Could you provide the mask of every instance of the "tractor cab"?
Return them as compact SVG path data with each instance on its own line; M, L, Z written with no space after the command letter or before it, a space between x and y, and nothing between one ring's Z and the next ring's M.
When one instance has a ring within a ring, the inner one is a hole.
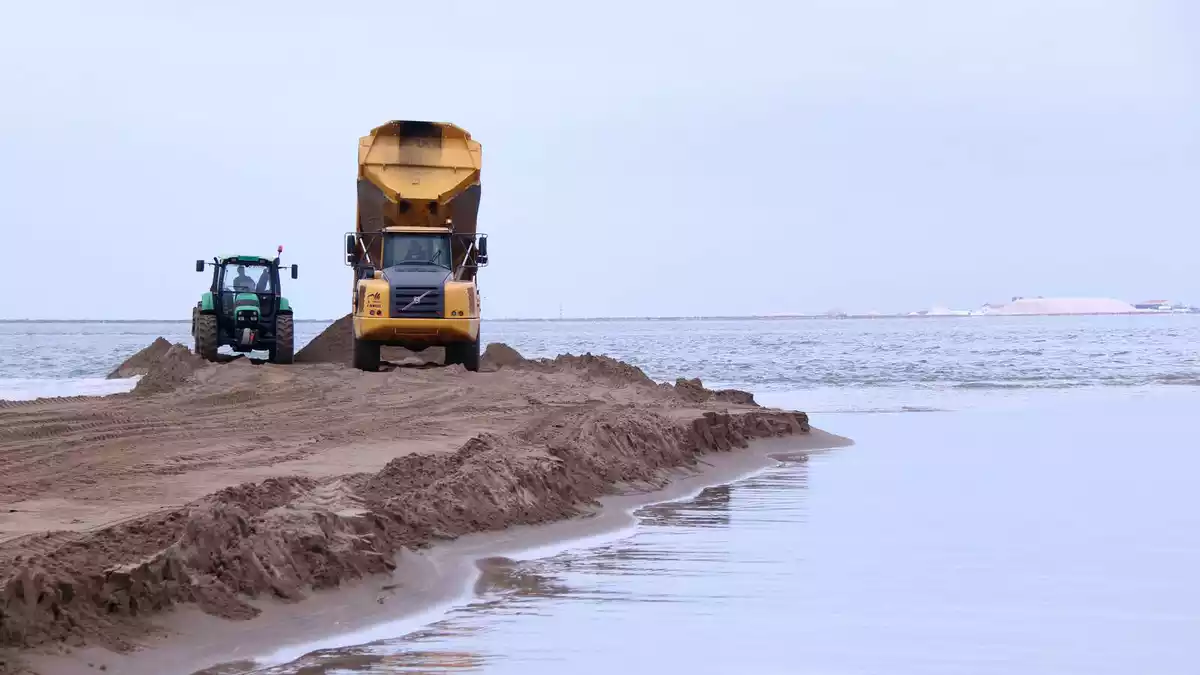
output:
M217 348L226 344L236 352L270 350L272 362L290 362L292 354L292 314L290 305L281 292L280 260L240 255L214 259L209 263L198 259L195 268L202 273L207 265L213 266L210 290L204 294L195 312L193 331L196 337L197 352L209 360L215 360ZM291 277L298 278L298 266L291 264Z
M258 317L271 318L278 309L280 297L279 271L277 266L270 261L262 258L243 256L236 256L219 261L214 267L211 291L219 305L221 314L227 319L236 320L239 313L244 313L252 309Z

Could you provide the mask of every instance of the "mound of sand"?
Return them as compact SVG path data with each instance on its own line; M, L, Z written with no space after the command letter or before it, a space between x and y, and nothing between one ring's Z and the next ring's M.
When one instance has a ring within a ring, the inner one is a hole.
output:
M506 367L512 367L522 365L526 360L518 351L504 343L489 343L481 357L481 367L492 369L498 369Z
M133 392L138 395L146 395L157 394L171 391L183 384L193 380L194 373L208 364L183 344L169 345L167 350L148 363L143 376L134 387Z
M145 395L168 392L191 380L194 373L207 364L201 358L193 353L184 345L171 343L163 337L158 337L150 345L131 356L108 375L108 379L142 377L133 389L134 394Z
M546 373L572 373L587 381L596 381L621 385L655 385L654 381L638 367L611 357L587 353L580 355L564 354L551 359L527 359L515 349L503 343L490 343L481 356L481 370L494 372L502 368L523 369ZM143 376L133 392L144 395L167 392L191 380L195 371L207 364L182 344L173 345L161 337L121 364L109 377ZM297 363L330 363L350 365L353 346L353 335L350 315L346 315L332 324L296 354ZM700 379L679 378L673 387L666 387L687 403L702 403L714 401L753 406L757 405L750 393L738 390L713 391L704 387ZM389 348L384 351L385 360L401 365L419 366L441 361L441 350L431 348L419 354L402 348Z
M299 363L334 363L351 365L353 356L353 331L352 316L348 314L334 322L295 354L294 362ZM422 363L442 363L444 359L444 350L435 346L417 353L400 347L383 347L381 351L381 359L388 362L409 365L418 365Z
M674 386L676 393L686 401L693 403L702 403L712 401L718 401L742 405L757 406L752 394L741 390L730 389L722 390L710 390L704 387L702 381L698 378L689 379L678 378Z
M172 343L162 337L158 337L150 345L136 353L121 364L107 376L108 379L129 378L141 375L146 375L152 365L162 359L171 347Z
M334 363L348 365L352 364L353 344L353 328L351 315L347 314L334 322L300 350L295 357L295 363ZM489 371L526 365L530 362L516 350L504 343L489 343L481 356L481 370ZM399 347L382 347L381 358L385 361L400 365L440 364L444 362L444 350L435 346L418 353ZM551 369L560 368L583 369L598 374L602 371L614 373L620 368L611 368L604 364L585 363L585 357L569 357L568 360L545 366Z
M334 322L294 354L294 363L348 363L352 352L353 333L351 319L351 315L347 314Z
M655 382L638 367L608 356L586 353L582 355L563 354L551 359L534 359L524 360L515 366L519 368L547 373L571 373L586 381L602 381L607 383L623 385L628 384L655 385Z

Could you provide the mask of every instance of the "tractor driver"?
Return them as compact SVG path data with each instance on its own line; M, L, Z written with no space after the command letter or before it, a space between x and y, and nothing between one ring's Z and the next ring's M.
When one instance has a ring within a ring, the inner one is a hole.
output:
M255 286L255 282L246 274L245 265L237 265L237 272L238 273L233 282L233 288L238 291L247 291L252 290Z

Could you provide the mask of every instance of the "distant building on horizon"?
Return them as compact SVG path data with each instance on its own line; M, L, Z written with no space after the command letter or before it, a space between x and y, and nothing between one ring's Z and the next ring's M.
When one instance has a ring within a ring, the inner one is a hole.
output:
M1011 302L1000 307L990 308L987 314L992 315L1064 315L1131 314L1139 312L1135 306L1120 300L1109 298L1046 298L1042 297L1032 298L1018 297Z
M1171 311L1175 306L1169 301L1165 300L1147 300L1134 304L1134 307L1139 310L1160 311Z

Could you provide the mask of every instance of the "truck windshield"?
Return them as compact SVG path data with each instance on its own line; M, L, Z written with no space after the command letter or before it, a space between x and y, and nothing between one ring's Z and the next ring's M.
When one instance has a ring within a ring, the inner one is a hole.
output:
M270 270L267 266L259 264L235 263L228 263L224 265L222 291L238 291L262 293L272 293L271 277Z
M385 238L383 256L383 267L418 264L433 264L450 269L450 244L449 237L444 235L406 234L390 234Z

